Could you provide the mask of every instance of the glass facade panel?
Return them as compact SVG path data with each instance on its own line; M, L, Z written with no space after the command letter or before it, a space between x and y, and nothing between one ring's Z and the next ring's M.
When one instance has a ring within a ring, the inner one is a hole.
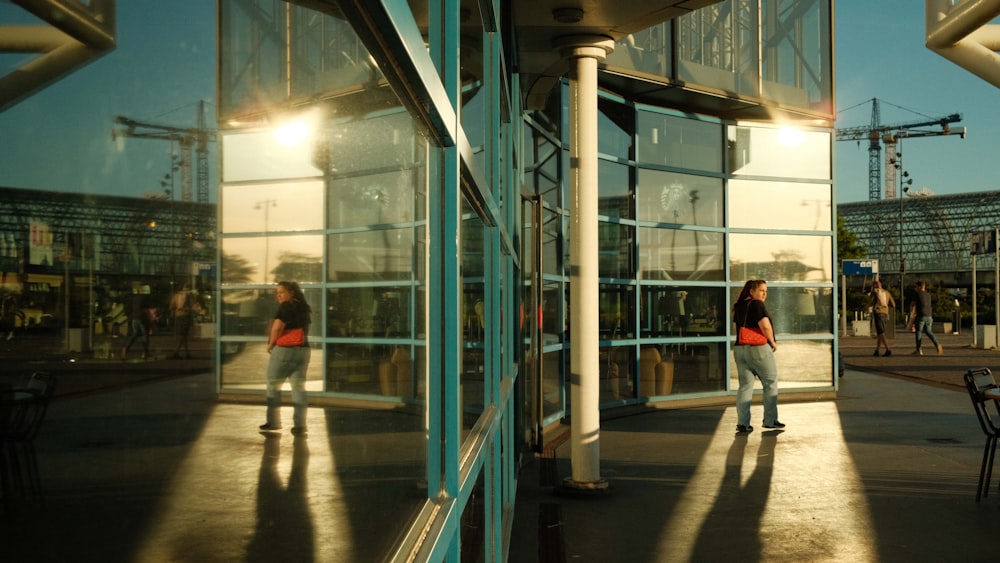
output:
M722 124L715 122L681 117L649 111L638 111L637 159L639 164L660 165L709 172L721 172L723 167L722 156Z
M331 235L328 238L328 280L341 282L358 281L411 280L422 268L414 261L419 256L415 247L415 233L413 228L356 231Z
M550 419L564 413L566 406L565 401L568 396L568 385L564 385L563 367L568 364L568 351L555 350L545 352L542 357L542 386L541 407L544 419Z
M817 334L832 335L834 331L833 320L833 288L819 286L797 287L783 287L768 280L768 294L766 305L777 335L813 335ZM740 291L740 287L734 287L730 294L730 303L734 302Z
M267 350L266 342L230 342L223 346L223 362L220 367L220 378L222 385L231 390L244 390L263 391L266 385L269 354ZM306 374L306 391L311 392L319 392L323 390L323 351L318 343L312 342L310 357Z
M415 207L415 191L423 182L424 169L419 168L383 172L374 172L357 177L338 178L332 181L329 197L329 227L339 228L409 222L413 222L423 210Z
M635 132L635 114L631 106L612 101L599 96L598 101L598 153L620 159L627 160L632 159L632 148Z
M758 21L757 2L750 0L723 0L723 1L689 13L677 18L677 46L678 60L677 77L681 80L720 90L751 96L758 95Z
M224 182L256 181L291 178L305 178L321 176L322 172L313 159L314 153L306 148L310 146L310 138L301 138L296 141L280 138L274 130L240 133L225 133L222 138L222 178Z
M637 210L638 220L652 222L719 227L723 225L724 217L724 201L723 184L722 179L646 169L639 169L638 174L638 184L636 188Z
M598 264L599 276L603 278L632 279L635 275L634 245L635 237L635 226L601 222L598 225L598 235L599 253Z
M743 282L750 279L763 279L768 281L809 282L831 282L832 256L832 236L802 236L778 234L731 234L730 239L730 280L736 282Z
M728 306L725 288L721 287L689 286L661 286L641 286L640 335L644 337L684 337L721 336L725 335Z
M669 393L674 395L725 391L726 387L726 379L727 357L731 357L727 342L692 342L662 345L660 354L664 361L673 364L673 379Z
M729 162L730 172L735 175L748 175L827 180L831 179L831 137L828 131L809 131L788 127L781 128L738 125L728 126L728 135L730 151Z
M729 225L736 228L743 228L828 231L832 230L832 187L827 184L804 184L798 183L757 181L733 179L729 183L729 196L730 206ZM780 225L776 225L776 219L780 216Z
M224 238L221 245L222 257L222 284L271 284L283 280L291 280L308 283L322 281L323 237L309 235L287 236Z
M600 403L607 403L626 400L635 398L635 370L636 366L634 346L600 347L599 358L600 363L599 372L600 382L599 397Z
M416 303L412 287L404 285L365 285L357 287L341 287L329 290L327 306L327 334L333 337L348 338L412 338L414 310L423 303Z
M223 185L221 198L225 203L222 207L222 229L228 233L270 232L314 230L322 229L324 225L324 185L321 181L276 183L245 185ZM279 195L284 203L278 204Z
M665 22L625 36L616 43L615 48L606 58L605 64L611 67L662 77L669 77L673 75L672 60L672 32L670 22Z
M635 337L636 316L635 311L635 286L611 284L600 284L599 292L600 336L602 340L613 339L630 339Z
M688 229L639 228L639 275L642 280L683 280L720 281L724 280L725 236L721 233Z
M463 293L461 317L463 326L463 343L461 377L463 413L463 425L466 430L470 429L483 411L486 399L486 353L489 349L484 344L484 335L486 327L486 285L484 277L485 244L486 229L483 222L463 197L463 219L461 231L461 270Z
M829 112L832 106L832 84L830 68L832 63L830 0L825 0L803 3L786 0L766 0L761 3L762 97L777 103Z
M625 165L605 160L598 160L598 213L604 216L629 219L633 218L632 193L630 176L631 168Z
M832 387L833 359L833 346L832 341L792 340L779 341L779 353L774 355L778 374L778 387L782 390L798 388L821 388ZM739 385L735 363L730 353L729 360L730 364L731 384L735 390ZM756 389L762 388L758 380L755 384Z

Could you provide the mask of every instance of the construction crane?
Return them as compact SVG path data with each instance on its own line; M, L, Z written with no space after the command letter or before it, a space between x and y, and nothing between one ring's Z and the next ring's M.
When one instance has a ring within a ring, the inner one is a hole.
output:
M140 121L122 116L115 116L116 127L112 129L112 139L127 137L166 140L179 143L180 149L178 166L181 176L181 201L192 201L192 151L197 162L197 202L206 204L209 199L208 141L215 141L215 132L206 128L205 121L205 101L200 101L199 106L197 128L188 128Z
M869 141L869 201L877 201L882 199L881 150L882 143L886 148L885 160L886 166L885 195L888 200L897 197L896 182L897 145L901 139L931 136L960 135L964 140L966 128L951 128L950 124L960 122L962 118L960 114L951 114L944 117L909 123L886 125L880 123L879 99L873 99L870 125L839 129L835 131L837 141ZM938 125L939 130L919 129Z

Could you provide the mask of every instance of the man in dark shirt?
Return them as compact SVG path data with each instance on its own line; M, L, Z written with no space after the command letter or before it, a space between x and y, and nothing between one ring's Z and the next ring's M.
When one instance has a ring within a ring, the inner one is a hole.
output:
M933 318L932 299L930 294L926 289L926 282L920 281L916 284L917 298L911 306L914 314L916 330L915 333L915 340L916 348L913 355L923 355L922 348L922 337L925 333L936 348L938 355L943 355L943 348L932 331Z

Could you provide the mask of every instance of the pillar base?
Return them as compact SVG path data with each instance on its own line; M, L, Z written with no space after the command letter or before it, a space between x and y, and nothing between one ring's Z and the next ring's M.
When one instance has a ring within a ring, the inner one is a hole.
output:
M591 497L596 496L603 496L609 493L612 488L609 482L603 479L596 481L575 481L569 477L565 477L560 485L555 488L555 494L562 496Z

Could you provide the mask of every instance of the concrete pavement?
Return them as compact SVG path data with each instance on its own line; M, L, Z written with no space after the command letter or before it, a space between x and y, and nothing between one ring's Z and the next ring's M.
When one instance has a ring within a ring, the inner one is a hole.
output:
M986 366L999 371L1000 352L968 348L969 338L944 336L944 356L909 356L907 335L901 335L890 358L872 357L872 338L843 338L840 345L848 365L837 400L793 402L791 393L781 397L780 412L787 429L736 435L734 407L610 411L601 426L601 467L612 491L595 498L561 495L556 485L570 473L569 443L550 440L549 458L536 458L519 473L509 561L671 562L676 561L995 561L995 533L1000 525L1000 492L995 483L990 496L976 504L975 491L984 440L959 379L966 368ZM67 370L36 447L43 494L20 501L0 515L5 561L380 561L421 499L409 466L388 464L387 450L398 456L403 439L420 431L399 427L400 414L373 415L347 409L311 408L309 441L262 438L252 431L262 415L261 406L218 402L209 372L167 375L171 360L112 364L123 374L107 388L91 386L70 394L63 382L99 373L105 364ZM760 405L754 405L754 422L761 418Z

